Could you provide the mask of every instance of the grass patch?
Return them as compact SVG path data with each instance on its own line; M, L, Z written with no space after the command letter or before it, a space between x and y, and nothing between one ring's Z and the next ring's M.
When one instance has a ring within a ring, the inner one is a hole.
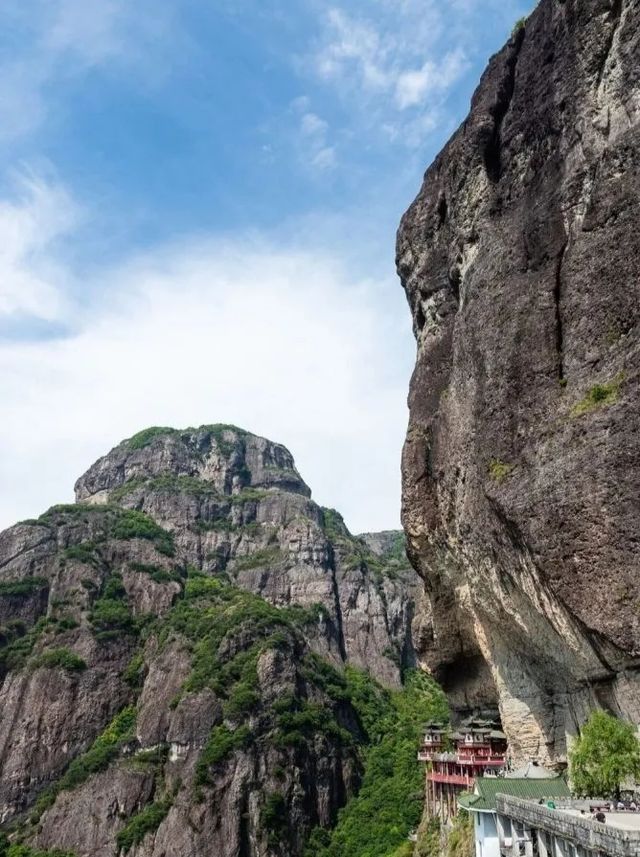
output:
M155 832L168 813L172 805L172 798L167 798L161 801L156 801L145 807L138 813L131 817L123 829L117 833L116 842L118 848L126 853L134 846L140 844L148 833Z
M621 386L624 380L622 375L618 375L613 381L603 384L596 384L592 386L583 399L573 406L570 412L571 417L576 418L588 413L610 405L614 403L618 400Z
M515 469L515 465L494 458L490 462L488 470L490 476L495 482L500 483L504 481Z
M43 668L48 669L63 669L70 672L77 672L84 671L87 667L86 662L78 655L66 648L58 648L46 652L40 655L33 661L31 665L33 669Z

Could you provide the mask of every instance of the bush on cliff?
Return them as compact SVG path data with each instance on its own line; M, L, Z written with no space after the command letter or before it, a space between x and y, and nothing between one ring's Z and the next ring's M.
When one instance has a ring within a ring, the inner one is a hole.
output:
M603 711L594 711L582 729L569 754L571 783L574 791L580 794L605 797L612 796L619 798L622 783L628 778L640 778L640 746L634 726Z
M308 857L392 857L406 842L408 832L417 826L423 809L424 771L415 759L424 722L435 719L444 720L448 718L447 704L441 689L425 674L417 672L408 675L404 690L397 692L386 691L367 675L356 670L347 669L347 679L350 698L367 732L369 745L365 752L365 771L361 789L340 813L337 826L332 832L317 831L312 834L306 853Z

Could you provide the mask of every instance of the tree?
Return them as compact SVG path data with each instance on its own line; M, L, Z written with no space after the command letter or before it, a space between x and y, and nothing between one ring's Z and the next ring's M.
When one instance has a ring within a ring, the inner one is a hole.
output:
M569 755L571 781L575 792L595 796L614 796L619 799L621 783L629 777L640 777L640 744L633 724L623 721L603 711L594 711L584 726Z

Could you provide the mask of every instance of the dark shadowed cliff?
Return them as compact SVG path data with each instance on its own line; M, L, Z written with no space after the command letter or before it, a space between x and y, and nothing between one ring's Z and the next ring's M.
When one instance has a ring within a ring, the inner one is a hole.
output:
M562 760L569 736L595 704L640 721L640 434L639 429L640 301L640 5L634 0L543 0L500 53L493 57L473 98L469 116L426 173L422 190L401 221L396 261L413 315L418 351L409 400L411 415L403 462L403 513L411 558L427 584L432 605L422 635L432 649L427 659L460 709L497 700L514 755Z

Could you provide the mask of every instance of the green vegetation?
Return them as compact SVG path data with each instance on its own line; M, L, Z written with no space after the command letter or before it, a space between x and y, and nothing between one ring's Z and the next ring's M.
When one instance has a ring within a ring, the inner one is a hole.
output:
M123 678L128 685L134 689L140 689L143 684L146 672L145 665L144 656L142 652L137 652L132 658L124 671Z
M512 30L511 34L512 38L525 29L526 24L527 20L527 17L522 17L517 20Z
M195 775L195 786L200 787L206 785L209 781L209 769L214 765L222 761L235 750L247 747L251 743L252 737L250 730L247 726L242 726L232 731L223 724L214 728L207 743L197 763Z
M6 626L0 628L0 675L8 671L22 668L30 656L37 641L43 633L57 624L55 620L48 618L40 618L32 628L28 629L22 621L18 620L8 622Z
M423 822L418 830L418 839L413 857L431 857L440 853L441 849L441 836L440 823L438 818L430 817L426 823Z
M127 852L134 846L142 842L147 833L157 830L157 829L168 813L172 805L172 798L165 798L164 800L156 801L145 807L138 813L130 818L124 828L117 834L116 841L118 848Z
M30 577L17 580L0 581L0 596L11 597L28 598L33 594L40 591L49 585L46 579L39 577Z
M120 509L114 520L111 530L112 537L119 540L128 540L136 538L145 539L151 541L159 553L169 556L175 555L175 548L172 535L155 523L151 518L140 511Z
M260 822L261 826L267 833L267 837L269 845L275 846L281 841L287 828L287 805L283 795L277 792L273 792L267 796L265 803L260 812Z
M45 652L37 657L32 663L33 669L42 668L51 669L60 668L72 672L84 671L87 667L86 662L78 655L66 648L59 648Z
M461 810L453 820L453 825L451 830L447 839L446 857L474 857L475 851L473 824L470 813Z
M130 562L129 567L134 572L147 574L153 581L158 583L175 582L182 582L183 578L183 571L178 567L168 570L157 565L134 562Z
M323 516L323 528L330 541L338 541L341 539L350 539L351 535L344 522L342 515L334 509L323 507L321 511Z
M128 604L126 595L121 576L117 574L112 574L106 579L100 596L93 604L89 619L97 638L105 640L122 633L136 634L137 626Z
M116 758L123 746L128 742L132 740L135 734L136 712L134 707L130 706L124 709L118 714L104 731L94 742L87 752L73 760L66 772L58 782L42 793L36 802L33 820L37 820L41 814L55 802L56 797L61 791L73 789L85 782L91 775L107 768L111 761Z
M150 427L139 432L126 441L127 446L132 450L136 450L144 448L150 445L156 438L164 436L177 434L176 430L170 427Z
M150 427L139 432L125 442L129 449L136 450L149 446L156 438L166 436L184 436L198 432L211 435L221 453L227 457L231 454L235 447L233 443L225 439L224 434L229 431L241 436L248 434L244 430L232 425L222 424L213 425L205 425L197 428L191 427L181 430L169 427Z
M140 511L126 509L110 505L73 504L53 506L38 519L45 523L65 523L64 519L79 520L85 523L92 523L97 530L101 524L103 533L94 537L95 542L83 542L78 545L66 548L65 553L66 558L76 558L82 561L96 562L99 557L99 547L98 542L110 538L118 540L127 540L138 538L151 541L158 552L164 555L173 556L175 552L173 536Z
M515 469L515 465L494 458L490 461L489 468L489 474L493 480L499 483L503 482L513 471Z
M614 796L619 799L621 785L626 778L640 777L640 744L633 724L621 720L603 711L594 711L582 729L569 754L569 766L571 783L574 791L580 794L605 797Z
M96 553L98 549L95 543L91 541L86 541L79 544L67 547L64 552L65 559L76 560L85 564L95 565L99 561Z
M17 844L9 845L5 838L4 842L0 833L0 857L75 857L74 853L69 851L53 850L44 850L34 849L28 846L21 844Z
M570 413L571 417L576 418L593 411L610 405L614 403L618 400L620 391L624 378L620 373L616 378L609 382L604 384L596 384L590 388L585 397L572 408Z
M258 568L273 567L271 566L282 564L286 558L282 551L277 547L272 547L259 550L245 556L241 557L235 561L233 569L234 572Z
M423 807L423 770L416 762L415 757L423 723L432 719L443 720L449 718L446 702L439 687L424 674L414 673L408 676L405 688L398 692L384 691L368 675L348 668L346 674L349 695L367 733L369 746L365 751L365 772L361 789L340 813L337 827L332 832L318 831L311 837L307 851L309 857L389 857L405 846L408 831L417 826Z

